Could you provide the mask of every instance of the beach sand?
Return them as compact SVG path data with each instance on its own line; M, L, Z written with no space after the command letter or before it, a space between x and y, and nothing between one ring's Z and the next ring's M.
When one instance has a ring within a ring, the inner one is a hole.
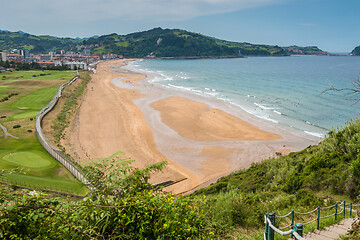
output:
M166 169L161 173L156 173L151 179L152 184L167 181L181 181L165 189L177 193L184 193L199 187L207 185L219 178L235 170L249 167L253 162L257 162L269 157L275 156L277 152L297 151L315 143L313 139L304 138L275 127L221 101L170 89L149 83L148 78L144 75L132 72L121 67L125 65L128 60L117 60L99 63L81 103L76 119L66 130L66 138L63 143L67 151L81 161L90 161L91 159L107 157L119 151L123 152L127 157L135 160L133 166L142 168L149 164L164 161L168 162Z

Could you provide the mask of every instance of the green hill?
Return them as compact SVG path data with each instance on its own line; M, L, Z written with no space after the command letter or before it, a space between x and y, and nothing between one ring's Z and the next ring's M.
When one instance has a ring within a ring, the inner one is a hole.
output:
M6 51L10 52L14 49L26 49L33 53L47 53L51 51L59 52L61 50L69 50L73 47L77 45L82 43L82 40L73 39L69 38L58 38L46 35L37 36L22 32L18 32L2 31L0 29L0 51Z
M0 31L0 51L6 51L10 52L14 49L26 49L33 53L47 53L51 51L58 52L61 50L74 50L77 45L89 45L93 54L115 54L122 55L127 58L160 57L189 58L220 57L259 56L284 56L292 54L300 54L304 55L311 54L327 54L316 47L301 47L297 46L283 47L268 45L254 44L243 42L232 42L178 29L169 29L155 28L147 31L133 33L125 35L119 35L115 33L98 37L98 36L85 40L77 38L59 38L45 35L43 36L37 36L22 32Z
M358 46L355 48L354 49L350 54L356 56L360 56L360 46Z
M92 38L84 42L85 45L96 44L101 45L92 52L101 54L108 53L122 54L125 57L144 57L149 55L159 57L235 57L243 55L262 55L266 56L275 55L286 55L286 53L281 47L266 45L256 45L248 43L242 43L230 42L206 36L198 33L194 33L178 29L168 29L154 28L152 30L124 35L119 35L115 33L102 36L96 39Z
M326 55L330 53L324 51L320 49L316 46L310 46L304 47L293 45L294 46L284 47L283 48L288 54L305 55Z

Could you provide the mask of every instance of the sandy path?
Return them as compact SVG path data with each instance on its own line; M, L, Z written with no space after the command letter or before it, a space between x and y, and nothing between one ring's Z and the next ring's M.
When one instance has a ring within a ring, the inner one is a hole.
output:
M316 142L312 140L291 134L267 124L241 111L216 100L192 95L188 93L167 89L150 83L140 74L134 73L121 67L125 62L123 60L100 63L84 96L76 121L68 130L69 137L67 140L81 161L109 156L116 152L123 151L128 158L135 159L134 166L140 167L160 161L165 161L169 163L167 168L162 174L157 174L152 178L152 182L156 183L169 180L177 181L186 178L188 179L166 189L177 193L187 191L201 184L210 182L237 169L249 167L252 163L275 155L275 151L285 151L294 151L299 150Z

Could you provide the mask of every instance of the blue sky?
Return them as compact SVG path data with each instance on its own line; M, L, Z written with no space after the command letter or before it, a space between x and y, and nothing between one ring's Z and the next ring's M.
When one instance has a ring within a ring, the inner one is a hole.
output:
M304 46L315 45L324 50L332 52L349 52L356 46L360 45L360 14L356 13L360 10L360 0L125 0L20 0L0 0L2 11L0 15L0 29L14 31L21 30L33 34L47 34L60 37L86 37L114 33L125 34L150 29L155 27L184 29L227 40L234 41L287 46L294 44Z

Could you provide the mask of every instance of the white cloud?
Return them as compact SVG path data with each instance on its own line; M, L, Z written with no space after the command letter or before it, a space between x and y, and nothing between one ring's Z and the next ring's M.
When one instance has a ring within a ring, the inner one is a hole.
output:
M31 0L0 0L7 9L0 14L0 22L12 20L17 22L36 23L43 22L44 24L65 22L63 23L71 23L72 21L89 22L109 19L167 21L174 21L190 19L194 17L235 11L247 8L256 7L272 4L285 1L286 0L125 0ZM16 17L13 16L16 12Z

